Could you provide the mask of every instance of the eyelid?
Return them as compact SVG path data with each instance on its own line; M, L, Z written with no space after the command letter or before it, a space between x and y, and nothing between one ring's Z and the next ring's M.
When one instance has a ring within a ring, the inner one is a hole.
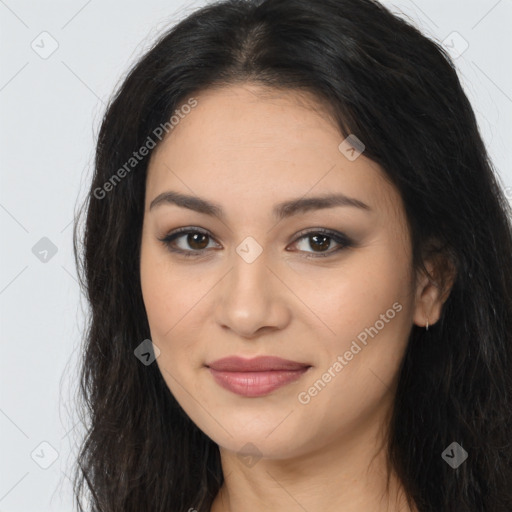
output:
M309 228L302 230L295 235L295 239L291 244L295 244L309 235L320 234L328 237L340 246L336 249L323 252L312 252L306 251L304 257L309 258L329 257L330 256L336 254L345 249L351 248L356 246L356 243L352 239L342 232L336 230L320 227L315 228ZM304 251L298 251L301 253Z
M208 230L194 226L187 226L185 227L178 228L170 232L163 237L162 238L158 238L170 252L177 253L186 256L201 256L208 249L196 250L189 250L187 251L175 248L170 245L178 238L183 235L194 233L199 233L208 236L212 240L216 241L212 234Z
M304 229L294 235L294 239L290 244L295 244L309 235L313 235L318 234L326 236L342 247L336 249L322 252L297 251L300 253L306 253L302 257L310 258L327 257L337 253L344 249L352 248L356 245L352 239L343 233L336 230L321 227ZM170 252L180 254L189 257L199 257L208 252L208 249L192 250L184 250L171 247L171 243L180 236L192 233L199 233L205 235L211 239L218 243L213 235L208 230L194 226L187 226L185 227L177 228L158 240L162 242Z

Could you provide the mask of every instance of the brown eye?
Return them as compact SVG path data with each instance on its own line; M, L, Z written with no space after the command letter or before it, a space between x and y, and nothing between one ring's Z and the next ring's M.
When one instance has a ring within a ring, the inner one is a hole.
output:
M352 240L342 233L321 228L304 233L295 241L293 245L297 245L303 240L308 241L304 249L299 249L299 252L306 253L306 257L312 258L319 257L327 257L344 249L355 246ZM186 228L180 228L159 240L167 247L169 251L186 256L200 256L207 252L209 244L213 239L209 233L198 229ZM328 250L333 243L339 246L332 250Z
M208 244L208 235L201 233L188 233L186 236L186 243L190 247L195 250L201 250L206 248ZM206 239L206 244L204 243Z
M314 236L309 236L310 243L310 247L320 249L318 250L323 251L329 248L331 240L330 237L328 237L324 235L312 235Z
M199 256L207 249L211 236L206 232L196 229L186 228L182 228L159 240L171 251L182 254L186 256Z
M309 253L306 257L327 257L344 249L353 246L354 244L352 240L342 233L328 230L322 228L314 231L310 231L301 235L294 243L294 245L298 245L302 240L306 240L305 247L299 251L301 252ZM328 250L333 242L339 246L333 250ZM308 248L313 250L311 251L305 250Z

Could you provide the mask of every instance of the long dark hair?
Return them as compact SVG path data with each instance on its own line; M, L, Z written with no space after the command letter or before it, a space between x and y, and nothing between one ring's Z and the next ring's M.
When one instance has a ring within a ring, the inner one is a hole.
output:
M79 401L90 422L79 454L74 484L77 505L82 511L82 496L86 490L95 512L185 512L191 508L207 512L223 481L218 446L192 423L170 392L156 364L145 366L134 356L134 349L150 335L140 284L139 261L147 165L150 153L124 174L118 172L159 126L164 126L181 103L206 88L248 82L310 92L328 105L340 127L340 141L351 133L365 143L365 155L380 165L402 195L412 236L414 269L425 269L425 257L437 257L442 268L456 268L456 276L439 321L427 330L414 325L401 369L390 429L389 461L400 478L409 500L422 512L511 512L512 498L512 213L480 136L473 111L457 77L455 67L442 47L373 0L225 0L201 8L172 28L133 67L108 105L98 137L94 174L89 195L75 223L74 247L80 279L90 305L90 319L85 337ZM467 460L454 470L440 454L455 441L469 454ZM449 274L441 271L431 279L443 288ZM79 218L86 212L83 234L79 234Z

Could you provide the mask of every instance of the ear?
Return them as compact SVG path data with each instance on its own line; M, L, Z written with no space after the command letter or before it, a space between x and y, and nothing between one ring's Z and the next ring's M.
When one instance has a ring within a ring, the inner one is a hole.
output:
M456 275L456 268L450 259L447 255L441 256L437 255L437 257L433 257L424 261L424 265L427 272L423 269L418 272L416 280L415 301L415 308L413 318L415 324L421 326L432 325L438 321L442 312L442 306L449 297Z

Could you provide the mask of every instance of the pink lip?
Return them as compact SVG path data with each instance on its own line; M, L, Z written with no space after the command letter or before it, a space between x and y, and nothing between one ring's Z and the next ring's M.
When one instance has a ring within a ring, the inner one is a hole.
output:
M301 363L272 356L261 356L250 359L246 359L238 356L230 356L205 364L210 368L220 371L239 372L258 372L278 370L299 370L310 366L309 364Z
M298 379L309 369L310 365L305 364L270 356L262 356L251 359L246 359L234 356L217 360L206 365L216 382L222 387L232 392L243 396L252 397L262 396L289 383Z

